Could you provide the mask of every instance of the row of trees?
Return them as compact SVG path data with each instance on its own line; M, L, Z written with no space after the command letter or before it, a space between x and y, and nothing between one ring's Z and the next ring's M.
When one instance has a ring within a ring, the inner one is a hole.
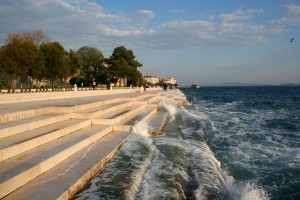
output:
M118 83L120 79L125 78L128 80L127 84L136 84L141 77L141 73L137 69L143 65L137 61L132 51L127 49L123 46L115 48L112 54L109 58L104 58L102 52L93 47L86 46L79 48L77 52L73 50L66 51L59 42L51 42L45 34L40 29L31 33L27 32L19 33L12 33L8 34L5 45L0 48L0 73L6 73L10 78L10 87L14 88L17 79L24 83L26 82L30 88L35 80L38 84L43 80L48 80L52 86L55 84L64 85L69 78L71 84L75 83L88 85L93 78L99 83L105 83L109 80L112 82Z

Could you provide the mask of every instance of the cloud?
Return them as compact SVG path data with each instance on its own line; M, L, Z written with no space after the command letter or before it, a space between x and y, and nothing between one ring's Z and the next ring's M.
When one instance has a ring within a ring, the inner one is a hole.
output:
M134 23L142 24L140 25L145 25L157 15L153 12L149 10L137 10L133 16L132 15L132 20L136 22Z
M255 13L262 13L263 10L261 9L239 9L235 11L232 13L222 14L221 13L219 17L221 21L226 22L230 21L243 20L248 20L253 18Z
M252 44L265 41L267 36L271 34L282 32L286 29L287 25L296 25L300 23L300 9L298 5L294 4L290 4L286 6L287 12L281 19L274 20L269 24L255 24L252 19L255 19L256 15L262 13L263 9L238 9L230 13L224 13L215 16L211 16L207 19L183 20L174 20L152 27L149 26L149 22L156 19L156 14L150 10L138 10L128 15L124 15L117 13L109 13L100 5L94 1L82 0L43 0L39 1L33 0L2 0L0 4L0 40L3 42L9 32L32 31L36 29L42 29L52 40L61 42L67 48L77 49L84 45L89 45L94 46L100 49L112 49L119 45L128 45L129 48L133 47L140 48L167 48L171 49L176 48L210 48L226 46L239 46Z
M289 27L291 26L295 26L300 24L300 6L293 3L289 4L288 3L285 7L287 11L283 17L279 19L273 20L270 21L271 24L273 28L272 30L276 33L286 32Z

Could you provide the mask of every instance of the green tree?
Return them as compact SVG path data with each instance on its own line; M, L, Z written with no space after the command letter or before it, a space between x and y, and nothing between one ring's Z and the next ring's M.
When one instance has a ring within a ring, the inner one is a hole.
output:
M36 61L31 66L28 70L28 74L27 75L31 77L29 78L27 78L28 85L32 86L32 85L34 78L37 82L37 85L40 85L41 81L46 77L45 70L45 62L43 53L39 50L37 53Z
M80 70L82 68L82 64L78 54L72 50L71 49L69 53L70 65L70 75L73 76L77 74Z
M30 67L35 66L39 59L39 50L37 45L35 44L31 34L27 32L21 33L12 33L8 35L5 46L2 47L0 53L0 62L1 70L10 76L11 81L10 86L15 89L16 78L27 76Z
M80 72L80 77L84 77L85 80L88 81L93 78L97 78L99 81L99 76L102 75L104 70L103 63L104 58L102 52L95 48L94 47L84 46L85 47L81 47L77 52L81 61L82 65Z
M126 78L134 83L136 83L141 75L141 73L137 69L143 65L136 60L132 50L127 50L124 46L120 46L120 47L115 48L112 54L109 59L105 60L109 65L109 66L108 70L111 77L115 82L116 85L119 82L121 78Z
M70 74L70 59L68 54L61 45L57 42L53 42L49 43L43 43L40 47L40 48L44 55L45 63L45 71L46 76L45 78L49 80L53 86L53 84L56 80L61 86L63 84Z
M16 79L19 78L28 82L30 86L32 82L29 80L35 79L41 81L44 77L44 59L42 54L39 49L39 45L44 42L48 41L47 37L42 30L37 30L33 32L12 33L8 34L6 41L6 45L2 47L2 51L0 53L0 63L1 71L9 75L11 80L10 84L13 89L15 87ZM27 78L31 75L31 79Z

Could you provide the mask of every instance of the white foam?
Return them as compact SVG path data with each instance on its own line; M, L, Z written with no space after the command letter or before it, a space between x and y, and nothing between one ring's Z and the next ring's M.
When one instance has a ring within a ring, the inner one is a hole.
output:
M168 102L161 101L160 103L159 101L159 105L160 107L165 109L168 113L170 117L169 123L170 123L174 120L175 120L176 113L178 109L177 109L176 105L172 104Z
M230 199L252 200L268 200L269 198L268 194L267 194L263 188L258 186L253 183L248 182L244 182L236 183L233 177L228 175L224 170L223 174L225 182L224 186L230 197Z
M205 200L215 195L227 196L231 199L239 199L248 200L252 199L257 200L261 200L270 199L263 188L257 186L253 183L247 182L236 182L234 178L228 174L226 170L223 169L219 160L214 155L210 148L206 143L198 142L192 139L188 142L190 146L188 147L191 151L191 157L190 155L192 170L199 185L199 187L193 192L197 200ZM244 166L245 162L247 163L251 157L250 152L244 151L249 148L250 144L249 141L242 141L237 147L233 147L230 151L243 160L239 163L234 164L239 164L247 168L249 166ZM234 142L233 144L235 144L234 138L221 132L216 132L217 130L215 123L218 123L218 126L222 126L226 125L225 123L220 125L218 121L208 119L205 120L206 125L210 124L214 133L214 139L218 140L223 139ZM228 122L235 124L236 127L244 126L243 121L239 117L240 113L228 113L234 117L228 118ZM228 117L218 111L204 111L211 116L215 116L223 118L227 120ZM196 131L188 125L187 127L183 125L181 126L182 132L185 136L190 135L190 131ZM187 115L185 121L189 121L188 117L195 118L191 115ZM247 134L242 131L235 135L242 135ZM201 127L196 127L202 131Z
M182 106L180 110L181 112L181 113L189 116L193 118L198 120L207 119L209 118L208 115L202 112L194 113L191 111L190 111L183 107Z
M196 200L202 200L207 199L207 196L211 195L220 194L228 196L232 199L253 200L264 200L269 199L268 195L263 188L257 186L253 183L247 182L243 182L237 183L234 178L227 173L227 171L221 168L221 164L215 157L209 148L209 147L204 144L193 150L193 158L195 159L194 163L198 163L198 167L194 168L194 172L196 175L199 186L195 192Z
M181 167L172 161L168 159L165 155L156 149L154 159L152 160L152 164L149 169L145 176L142 186L141 190L138 196L138 199L148 200L149 199L162 199L163 197L167 197L171 199L184 199L185 195L180 182L179 182L173 177L179 176L187 181L188 179L188 175L186 171ZM182 141L178 141L178 138L172 138L165 136L167 137L161 137L155 141L155 145L163 146L167 145L179 149L184 152L186 148ZM169 184L177 188L166 186Z
M136 122L134 126L133 127L133 135L127 146L127 148L133 147L137 143L141 142L145 142L149 148L150 151L146 158L141 162L137 168L137 170L135 170L131 176L131 180L128 186L125 191L125 199L131 200L136 199L136 196L139 191L146 172L151 164L152 161L155 154L156 148L151 137L149 137L148 132L150 131L151 127L149 127L147 123L141 122ZM135 161L139 161L141 159L134 159ZM128 151L130 152L137 153L134 151ZM129 156L133 157L136 155L131 155ZM126 148L122 150L126 151Z
M141 184L148 169L151 164L151 162L155 153L154 153L156 149L152 144L152 147L148 156L147 157L139 167L137 171L136 169L132 176L130 185L129 185L125 191L126 198L124 199L129 200L137 199L136 198L136 196L141 186Z

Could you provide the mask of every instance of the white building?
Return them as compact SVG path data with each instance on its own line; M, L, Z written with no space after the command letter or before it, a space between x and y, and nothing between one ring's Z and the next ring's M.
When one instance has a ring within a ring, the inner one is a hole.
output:
M149 83L155 85L153 84L158 84L159 82L159 77L155 76L145 76L143 77L145 81Z
M173 85L178 82L176 80L174 77L168 77L168 78L164 80L164 84L165 83Z

